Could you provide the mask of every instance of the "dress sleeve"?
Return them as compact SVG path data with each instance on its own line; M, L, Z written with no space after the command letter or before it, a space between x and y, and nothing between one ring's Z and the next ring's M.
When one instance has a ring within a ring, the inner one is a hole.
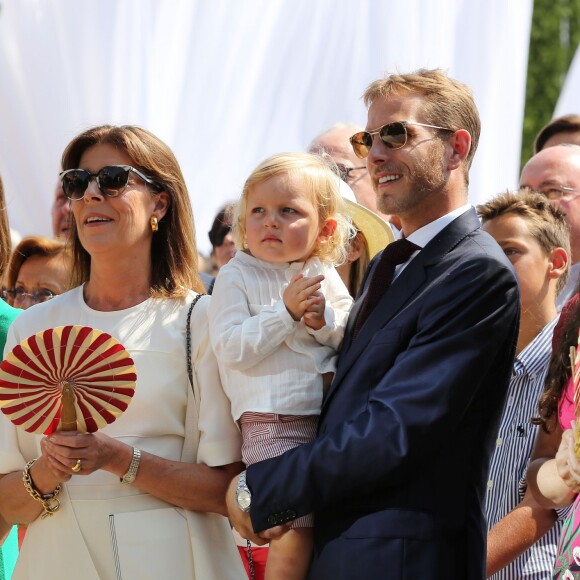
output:
M207 313L210 297L203 297L194 308L191 321L192 337L192 352L193 380L197 382L200 396L198 428L200 432L200 438L198 450L198 462L213 466L225 465L241 460L241 437L237 426L232 418L231 405L223 390L218 369L217 361L210 344L209 337Z

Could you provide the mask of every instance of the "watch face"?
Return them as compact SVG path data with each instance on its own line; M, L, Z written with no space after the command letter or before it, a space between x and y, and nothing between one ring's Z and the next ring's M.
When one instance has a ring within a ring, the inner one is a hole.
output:
M249 491L243 489L238 491L237 496L237 502L240 508L245 511L249 510L251 502L251 495Z

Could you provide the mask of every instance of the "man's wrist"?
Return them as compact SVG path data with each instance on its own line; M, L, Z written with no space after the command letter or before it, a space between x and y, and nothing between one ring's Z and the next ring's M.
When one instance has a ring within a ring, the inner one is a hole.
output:
M235 493L236 495L236 502L239 508L244 512L249 513L251 505L251 493L246 483L246 472L245 470L239 475Z

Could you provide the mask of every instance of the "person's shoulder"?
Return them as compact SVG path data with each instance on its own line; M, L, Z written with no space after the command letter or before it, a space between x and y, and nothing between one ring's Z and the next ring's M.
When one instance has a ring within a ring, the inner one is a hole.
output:
M190 308L192 319L202 317L207 319L207 313L211 300L211 296L208 294L201 294L194 291L190 290L185 301L184 308L189 312Z
M468 234L465 241L470 252L474 255L474 258L478 258L484 261L488 261L495 264L499 267L513 270L511 263L500 246L492 236L480 228Z
M0 300L0 324L5 325L9 325L17 316L23 312L21 309L15 308L10 305L3 300Z
M243 252L238 251L228 262L220 268L215 277L216 281L229 275L238 275L254 265L248 258L252 258Z
M73 309L78 302L79 298L79 293L82 292L82 288L78 287L56 296L48 301L34 305L27 309L20 312L14 320L13 325L24 333L28 332L27 336L53 326L60 326L59 321L63 319L74 319L74 314Z
M251 256L242 252L238 251L235 255L228 263L221 267L217 274L213 285L211 294L219 297L225 293L229 296L232 290L238 288L245 289L254 285L263 277L262 269L259 262Z
M207 292L211 294L211 290L213 286L215 279L215 277L205 272L201 271L198 273L206 291Z

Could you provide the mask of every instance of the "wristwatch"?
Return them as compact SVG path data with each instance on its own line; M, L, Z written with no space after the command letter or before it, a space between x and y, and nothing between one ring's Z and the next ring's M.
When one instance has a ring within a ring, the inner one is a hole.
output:
M236 491L236 497L237 503L240 509L245 512L249 512L251 504L251 493L246 483L246 471L244 471L240 474Z
M134 482L136 478L139 467L141 456L141 452L138 448L134 447L133 452L132 459L128 470L126 474L121 478L120 477L120 482L124 484L130 484Z

